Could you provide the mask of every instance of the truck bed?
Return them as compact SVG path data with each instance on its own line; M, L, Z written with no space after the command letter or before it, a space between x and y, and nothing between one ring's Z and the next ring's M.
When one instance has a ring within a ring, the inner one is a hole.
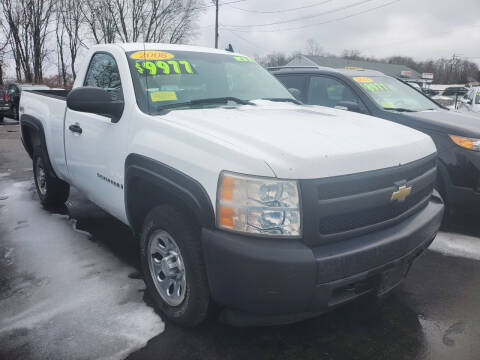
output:
M57 99L66 100L67 97L70 91L71 90L66 90L61 89L57 90L25 90L26 92L30 92L35 93L39 95L50 97L57 98Z

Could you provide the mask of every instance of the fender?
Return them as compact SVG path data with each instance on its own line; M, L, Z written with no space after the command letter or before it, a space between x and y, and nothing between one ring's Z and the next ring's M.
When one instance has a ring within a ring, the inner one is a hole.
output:
M52 176L57 177L53 168L51 164L46 143L45 135L43 126L40 120L30 115L24 114L20 117L21 133L21 140L24 147L29 156L33 159L33 155L34 147L38 145L42 148L42 150L46 156L45 160L48 173ZM25 128L29 129L31 137L27 139L25 137Z
M125 203L127 219L135 231L136 225L135 217L132 211L135 198L130 190L133 183L137 180L144 180L158 188L164 193L177 199L193 213L200 227L213 228L215 224L215 218L213 206L208 194L202 185L197 181L191 177L167 165L153 159L138 154L132 153L127 156L125 163Z

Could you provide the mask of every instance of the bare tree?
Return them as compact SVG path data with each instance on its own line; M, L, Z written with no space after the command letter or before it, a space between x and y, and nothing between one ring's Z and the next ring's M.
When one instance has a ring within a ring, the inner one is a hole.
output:
M163 42L176 43L185 42L193 36L193 24L199 14L199 0L165 0L161 1L155 0L85 0L84 13L89 27L96 43L109 43L118 39L123 42L135 42L139 41L150 42Z
M112 7L109 0L84 0L82 11L86 23L95 43L97 44L104 43L113 43L116 39L116 28L117 14L112 13Z
M320 56L324 53L323 49L319 45L314 39L311 38L306 41L306 54L312 56Z
M21 81L22 75L22 71L26 81L41 82L43 77L43 63L47 53L45 47L54 0L2 0L2 10L10 35L10 45L14 59L15 59L17 79Z
M11 0L4 0L2 3L2 9L6 23L9 29L10 34L9 43L15 62L15 66L16 76L18 81L22 81L22 72L26 81L31 82L33 79L33 74L31 62L31 37L30 22L26 12L25 3L21 1Z
M43 81L43 62L47 54L45 47L46 40L50 23L50 18L53 12L55 1L53 0L19 0L25 4L25 13L27 14L27 18L31 25L30 30L31 41L32 45L33 69L34 82L39 83Z
M56 20L61 22L63 28L67 35L68 41L68 47L69 51L71 72L74 80L76 79L76 63L78 52L82 46L81 35L81 31L84 21L83 4L81 0L58 0L57 8L59 7L60 18Z
M5 26L2 17L0 17L0 31L2 31L0 34L0 86L2 86L4 81L4 75L5 63L4 63L8 42L10 36L9 32Z
M62 10L63 2L59 2L55 10L55 30L57 50L57 55L58 75L57 77L58 81L57 86L59 86L61 80L61 85L66 88L67 82L67 68L65 56L64 52L64 48L65 40L64 42L65 32L65 28L62 19Z

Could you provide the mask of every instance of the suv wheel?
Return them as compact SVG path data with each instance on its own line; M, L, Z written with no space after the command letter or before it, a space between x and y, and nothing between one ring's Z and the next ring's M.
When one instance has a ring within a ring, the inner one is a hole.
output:
M148 291L157 306L169 319L178 324L189 327L197 325L207 317L210 297L199 235L199 229L189 221L187 217L175 208L167 205L162 205L151 210L145 220L142 231L141 240L141 265Z
M50 175L45 165L45 158L41 150L38 146L34 151L33 162L33 168L35 184L40 201L45 207L51 207L63 205L68 198L70 188L69 184L59 179L54 176Z

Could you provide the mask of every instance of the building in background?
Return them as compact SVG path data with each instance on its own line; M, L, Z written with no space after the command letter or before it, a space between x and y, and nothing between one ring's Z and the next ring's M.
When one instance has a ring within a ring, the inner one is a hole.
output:
M287 66L312 66L325 67L337 69L367 69L379 71L387 75L401 79L405 81L414 82L421 84L431 83L433 79L433 73L431 79L423 79L421 74L406 66L373 61L355 60L329 56L321 56L299 55L287 64Z

